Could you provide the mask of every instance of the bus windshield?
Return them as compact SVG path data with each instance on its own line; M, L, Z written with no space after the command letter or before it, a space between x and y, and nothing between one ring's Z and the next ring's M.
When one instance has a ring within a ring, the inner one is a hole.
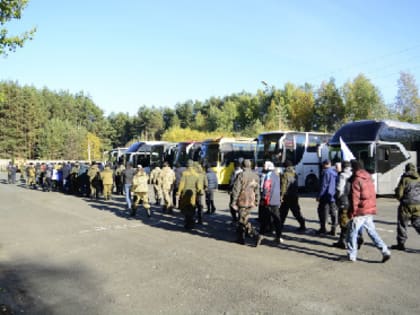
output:
M257 154L256 163L258 167L263 167L264 161L268 160L273 161L277 167L279 163L276 164L275 161L280 162L278 156L280 152L279 143L280 138L285 134L283 133L271 133L267 134L263 134L258 136L257 141Z
M217 165L217 163L219 159L219 144L207 144L202 146L201 157L204 165L208 165L212 167L218 166Z

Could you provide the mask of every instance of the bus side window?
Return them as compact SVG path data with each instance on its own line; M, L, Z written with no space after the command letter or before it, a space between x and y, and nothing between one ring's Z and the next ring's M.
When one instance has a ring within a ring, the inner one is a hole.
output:
M389 146L379 146L377 150L377 164L378 172L383 173L384 173L398 165L406 160L403 154L397 146L391 145L387 145Z

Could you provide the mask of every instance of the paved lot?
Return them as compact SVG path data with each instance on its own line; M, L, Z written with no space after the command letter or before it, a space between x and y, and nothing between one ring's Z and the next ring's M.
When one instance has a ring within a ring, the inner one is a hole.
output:
M245 246L234 244L235 230L229 225L228 194L219 191L216 195L217 214L206 218L205 225L192 232L184 232L182 218L177 212L173 215L162 214L156 207L151 219L141 210L133 220L126 214L122 197L116 197L110 202L93 202L86 199L55 193L46 193L0 182L0 304L7 305L0 309L0 314L73 314L420 314L420 250L420 237L410 228L407 246L410 250L405 253L393 251L391 260L385 264L380 263L381 255L366 236L367 242L360 251L358 263L345 262L345 251L331 247L336 238L315 236L314 231L318 229L315 198L301 197L301 204L304 215L308 220L308 231L304 234L296 234L297 222L290 216L286 222L285 243L279 247L268 241L256 249L251 241ZM388 245L395 243L395 223L397 203L394 199L379 198L379 214L376 219L378 231ZM5 175L1 174L0 179L4 182Z

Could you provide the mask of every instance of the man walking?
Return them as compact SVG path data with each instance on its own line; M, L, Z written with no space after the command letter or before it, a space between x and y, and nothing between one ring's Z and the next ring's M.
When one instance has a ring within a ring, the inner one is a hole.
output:
M264 173L262 182L260 203L262 215L260 217L260 229L258 237L256 242L256 246L259 246L264 237L263 235L268 232L271 232L270 226L270 221L272 221L276 232L275 242L279 244L283 242L281 235L280 210L279 212L280 204L280 179L278 175L275 170L274 164L270 161L266 161L264 165Z
M177 193L177 199L179 199L179 207L185 218L185 229L190 230L194 228L194 217L196 202L196 197L203 189L203 188L199 180L199 177L194 167L192 160L188 160L187 164L187 168L182 174L179 185Z
M148 195L149 187L148 185L149 177L141 165L137 165L137 172L133 178L132 182L133 202L131 212L131 216L135 216L138 206L141 200L146 212L148 217L151 217L150 205Z
M257 234L254 228L249 221L251 211L258 206L260 194L259 189L259 178L257 174L251 170L251 161L247 159L243 163L243 172L239 173L234 183L232 191L232 199L231 208L238 212L239 216L237 230L237 238L236 242L243 245L245 244L245 235L257 237Z
M420 177L416 170L415 164L408 163L405 168L405 172L402 176L396 190L396 196L400 203L398 209L397 244L390 247L393 249L404 251L406 250L405 245L407 238L407 233L408 221L411 220L412 227L414 227L418 234L420 234Z
M136 171L133 167L131 162L128 162L126 168L122 173L124 188L125 197L127 206L127 210L131 210L131 189L133 182L133 178L136 173Z
M361 162L352 159L351 164L353 172L351 191L351 205L349 209L349 217L352 218L349 227L349 232L347 240L347 245L348 259L351 261L357 261L357 240L359 232L362 228L367 231L374 244L382 253L382 261L383 263L387 261L391 258L391 254L387 246L378 234L372 217L377 213L376 200L376 194L374 184L370 174L365 170L363 168Z
M300 226L298 231L303 232L306 230L305 220L302 215L301 210L299 205L298 194L298 182L296 173L291 161L286 161L285 164L286 167L281 177L281 204L280 208L281 232L290 209Z
M318 207L318 214L320 225L320 229L318 230L318 234L326 234L326 228L327 218L329 214L331 218L332 226L329 234L335 236L336 231L337 219L337 210L334 196L336 191L336 180L337 174L335 170L331 167L331 163L328 159L323 162L323 170L321 182L321 187L319 195L317 201L319 202Z
M163 212L173 213L172 194L172 192L175 180L175 173L169 166L169 164L166 160L163 164L163 165L162 169L160 173L160 177L159 181L161 185L161 189L164 203L163 208Z

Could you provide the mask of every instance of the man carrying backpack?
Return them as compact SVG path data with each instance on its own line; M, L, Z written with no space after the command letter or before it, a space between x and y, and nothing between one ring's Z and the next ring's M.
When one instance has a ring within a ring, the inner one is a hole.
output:
M231 208L238 212L239 215L237 231L237 243L244 245L245 243L245 235L253 236L257 236L255 229L248 220L252 209L254 209L258 206L260 194L259 193L259 178L257 174L251 170L251 161L247 159L243 163L243 172L239 173L233 185L231 202Z
M266 161L264 165L264 172L262 182L260 207L261 205L260 228L259 235L256 242L256 246L259 246L264 238L264 234L271 231L270 226L271 228L270 221L272 220L276 233L275 243L279 244L283 242L281 235L281 224L279 207L281 203L280 198L280 179L275 169L274 164L270 161Z
M416 230L419 235L420 233L420 177L416 170L415 165L411 163L408 163L405 168L405 172L402 176L396 190L396 196L400 203L398 210L397 237L397 244L390 247L393 249L405 251L405 243L407 239L407 231L408 221L411 220L411 224Z

